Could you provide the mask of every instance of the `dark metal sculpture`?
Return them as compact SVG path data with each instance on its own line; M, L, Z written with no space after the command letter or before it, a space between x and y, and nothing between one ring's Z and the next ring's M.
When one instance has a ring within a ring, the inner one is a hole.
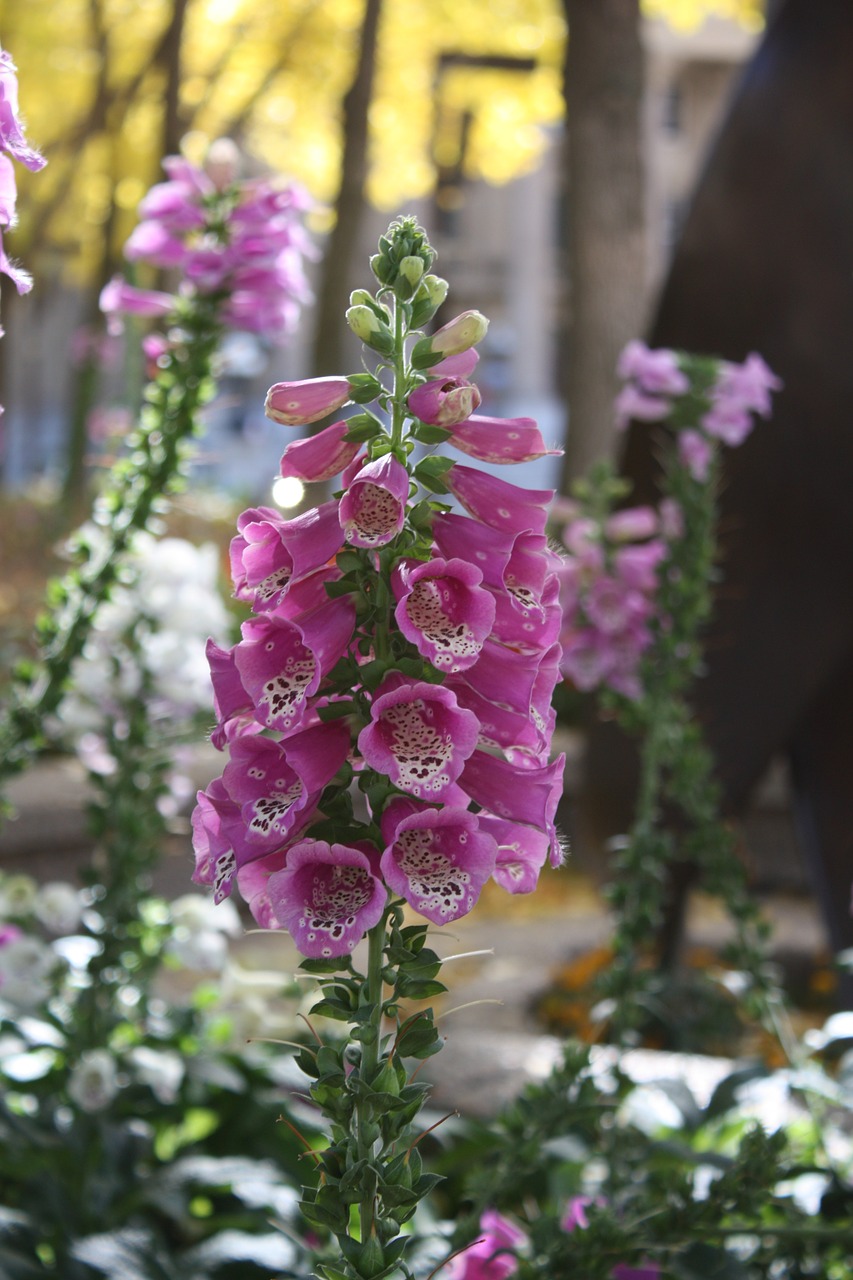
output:
M741 448L727 452L721 496L722 580L707 645L707 674L696 689L697 712L705 724L729 814L741 813L770 760L782 751L789 756L801 839L834 949L853 947L850 907L853 873L853 3L846 0L786 0L780 7L741 82L689 211L649 338L650 344L713 353L738 361L756 350L785 382L770 423L761 425ZM637 424L629 434L623 466L640 501L654 499L655 459L649 426ZM593 776L604 752L593 749Z

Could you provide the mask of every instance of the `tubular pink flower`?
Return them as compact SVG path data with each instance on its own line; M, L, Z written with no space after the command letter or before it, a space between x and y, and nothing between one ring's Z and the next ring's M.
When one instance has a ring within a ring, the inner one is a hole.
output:
M679 367L676 352L663 348L653 350L639 340L632 340L624 347L617 364L617 375L624 380L634 380L643 392L654 395L675 396L683 395L689 388L689 378Z
M282 845L292 835L305 811L315 807L323 788L329 783L347 758L350 745L349 729L342 722L329 722L293 734L280 743L260 736L240 739L231 745L231 758L223 773L223 782L229 796L240 808L243 827L236 849L239 861L249 860Z
M484 585L508 594L514 606L522 612L532 611L540 617L543 613L542 601L558 562L556 555L550 551L545 537L534 533L521 533L513 536L491 528L479 521L451 514L440 514L433 519L433 537L440 554L446 558L461 558L473 563L483 574Z
M641 506L617 511L605 520L603 528L607 539L616 542L633 542L652 537L659 530L659 519L656 511L651 506Z
M340 502L339 516L346 540L354 546L372 548L386 545L400 533L404 525L409 489L409 477L406 468L390 453L361 467Z
M348 648L355 621L355 609L350 599L343 597L329 602L296 620L283 619L273 614L250 620L243 625L243 638L234 648L234 659L239 676L255 707L257 718L269 727L284 734L289 734L304 722L310 706L309 700L318 690L323 678Z
M507 753L514 750L521 750L535 754L544 752L546 760L548 748L541 733L531 716L509 706L491 701L469 683L461 679L454 679L446 685L456 696L459 706L475 715L478 722L478 745L490 748L497 748Z
M494 838L480 830L477 817L464 809L446 806L441 809L429 808L411 813L400 820L382 856L381 870L390 889L406 899L415 910L435 924L445 924L467 914L474 906L484 885L496 867L497 847Z
M289 846L284 846L245 863L238 867L236 874L237 886L253 917L259 927L267 929L279 929L283 927L275 915L269 896L268 887L269 878L275 872L282 870L286 865L288 849L298 841L295 837Z
M512 822L531 826L546 833L549 840L551 866L559 866L563 857L554 822L557 807L562 794L565 754L561 755L549 765L531 768L522 768L476 749L466 762L459 780L462 788L474 801L492 814Z
M495 601L481 585L483 575L474 565L462 560L434 559L414 566L402 566L394 585L398 600L394 615L400 631L438 669L452 673L466 669L476 663L494 622Z
M658 585L657 568L666 555L666 547L660 539L654 539L644 544L619 547L613 558L614 569L617 575L626 585L650 597L657 589Z
M511 419L503 419L478 415L473 415L466 421L452 428L448 443L476 459L494 464L513 464L537 459L546 456L559 456L563 450L547 448L537 425L533 419L523 417Z
M236 666L234 647L225 650L210 638L205 650L213 687L213 699L217 725L211 736L211 742L219 750L223 750L228 741L242 732L261 730L255 719L252 701L243 684Z
M738 401L746 409L767 418L772 411L771 392L781 390L783 383L770 369L760 355L751 352L742 364L723 363L713 395Z
M374 871L367 853L360 847L307 839L296 844L289 850L285 867L269 876L267 893L276 919L289 930L301 952L311 958L329 958L350 953L367 930L373 927L382 916L387 898L386 888Z
M698 430L688 429L678 433L678 449L679 459L689 472L693 479L700 483L704 483L707 479L713 454L714 447L709 439Z
M743 443L753 429L753 422L748 410L741 401L730 396L717 396L710 409L700 420L700 424L707 435L720 440L730 447L736 447ZM681 438L688 433L683 431Z
M431 366L430 372L433 377L447 378L445 377L468 379L473 372L479 362L479 354L473 347L465 351L452 356L448 356L437 364Z
M540 653L532 654L521 654L489 639L484 645L478 662L461 677L454 678L450 686L455 689L463 682L471 687L484 698L495 705L528 719L532 716L534 695L538 673L546 655ZM544 706L536 710L544 715ZM546 699L551 696L548 689Z
M493 627L493 637L501 643L522 653L540 653L548 649L557 640L562 626L561 589L560 577L556 571L547 578L540 600L535 608L520 608L517 601L505 592L490 588L496 602L496 612Z
M264 409L265 416L283 425L306 425L319 420L338 409L350 399L350 386L348 380L342 377L324 377L299 381L275 383L267 392Z
M613 655L605 638L592 628L585 627L577 628L571 626L562 635L562 655L561 666L563 672L580 691L588 692L605 681L612 667Z
M154 220L179 233L202 228L205 222L205 217L202 209L198 203L199 192L195 184L179 180L172 180L167 182L156 184L148 191L139 204L138 211L142 221Z
M138 261L142 260L163 268L179 267L183 265L187 251L183 241L160 222L149 220L139 223L133 230L124 247L124 256L129 261Z
M408 397L407 404L412 415L425 423L449 428L468 419L481 403L480 393L476 386L459 377L447 377L428 381L412 391Z
M441 1280L506 1280L518 1270L517 1252L527 1244L527 1235L508 1219L494 1210L486 1210L480 1218L479 1238L450 1262L449 1266L442 1269Z
M10 159L0 152L0 228L8 229L13 226L16 218L16 200L17 192L14 167Z
M510 534L525 532L544 533L548 516L548 506L554 495L553 490L528 490L476 469L456 463L445 473L444 480L451 492L470 515L491 527Z
M238 837L242 823L239 807L228 796L221 778L216 778L206 790L197 792L197 805L191 817L195 858L195 869L191 879L197 884L211 886L214 892L214 901L218 903L230 894L236 866L235 841Z
M175 308L175 297L164 292L139 289L129 284L120 276L114 276L102 290L99 299L99 305L102 312L109 315L117 312L135 314L148 317L161 317L169 314Z
M246 510L237 519L239 533L230 543L231 570L237 598L251 601L258 612L275 609L291 586L331 561L343 544L343 536L338 518L338 505L331 501L289 520L284 520L277 511L264 507Z
M39 152L27 143L18 105L18 84L16 67L10 54L0 48L0 150L5 151L32 172L37 172L45 166L46 162Z
M498 846L496 863L492 879L510 894L524 894L532 892L537 886L539 874L547 859L549 850L549 838L546 833L533 828L482 813L478 816L480 829L492 835Z
M655 421L663 419L668 415L670 408L669 402L663 398L645 393L629 382L618 394L614 402L614 418L616 429L620 431L624 430L632 420L647 421Z
M381 687L371 706L371 722L358 736L358 747L366 763L401 789L425 800L443 800L461 773L477 742L478 728L476 716L460 707L454 694L441 686L421 682L412 684L404 683L384 694Z
M333 424L314 435L293 442L287 445L282 456L280 474L284 477L294 477L305 482L318 482L330 479L341 472L355 457L360 447L357 442L349 442L344 439L348 429L347 421L343 420Z

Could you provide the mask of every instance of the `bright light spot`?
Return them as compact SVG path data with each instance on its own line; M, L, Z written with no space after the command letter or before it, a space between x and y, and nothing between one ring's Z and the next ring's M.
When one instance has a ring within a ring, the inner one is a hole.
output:
M304 497L304 485L297 477L279 477L274 482L272 488L272 496L277 505L284 509L292 509L298 506Z

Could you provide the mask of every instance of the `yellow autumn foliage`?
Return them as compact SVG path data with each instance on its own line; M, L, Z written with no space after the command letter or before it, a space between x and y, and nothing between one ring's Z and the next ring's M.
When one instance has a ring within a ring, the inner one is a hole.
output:
M187 154L200 160L211 138L233 135L258 162L301 181L320 203L330 202L336 193L341 157L341 103L354 72L364 0L26 0L6 0L0 39L19 65L21 101L31 140L48 155L50 166L39 175L20 174L20 224L12 249L35 267L80 279L99 269L106 231L115 253L131 231L139 198L160 175L166 70L156 53L177 6L186 4L181 53L180 110ZM501 184L537 165L551 127L563 118L561 81L565 26L560 0L390 0L383 7L374 98L370 113L369 200L387 210L433 189L437 156L444 166L462 166L467 176ZM752 25L761 18L759 0L644 0L644 12L682 26L696 25L712 12ZM533 61L533 68L498 70L485 65L444 66L441 59L463 54L470 59L502 57ZM464 156L458 154L465 120L469 121Z

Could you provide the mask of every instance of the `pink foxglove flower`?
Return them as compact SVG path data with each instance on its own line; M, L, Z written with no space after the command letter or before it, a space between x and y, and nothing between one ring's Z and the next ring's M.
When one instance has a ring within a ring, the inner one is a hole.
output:
M9 52L0 49L0 151L4 151L31 171L36 172L43 168L46 162L39 152L28 144L19 112L17 70Z
M413 684L404 683L384 693L381 686L371 706L371 722L359 734L358 747L368 765L391 780L396 786L420 799L442 801L460 775L477 742L478 726L474 714L460 707L454 694L441 686L421 682Z
M237 598L251 600L257 610L265 611L276 608L292 583L296 583L331 562L344 542L335 502L328 502L290 520L284 520L277 511L265 507L243 511L237 522L239 533L230 544L231 571Z
M678 437L678 448L680 460L697 483L703 483L707 480L713 455L713 446L710 440L702 432L692 429L688 429L681 432Z
M422 915L436 924L445 924L472 911L483 886L493 873L498 849L494 837L480 829L477 817L465 809L445 804L443 808L418 809L395 821L393 802L383 817L382 830L389 842L381 858L381 870L390 889L404 898Z
M340 503L339 516L347 541L354 546L368 548L384 546L399 534L404 525L410 484L407 470L393 455L388 454L363 466L350 484Z
M413 390L408 397L408 406L412 414L424 423L446 427L451 427L468 419L481 403L480 393L476 386L458 377L450 377L430 380Z
M551 866L559 866L564 858L555 827L556 809L562 794L565 755L561 755L549 765L530 768L519 767L477 749L467 761L459 780L460 785L474 801L495 816L512 822L534 827L548 836Z
M264 411L267 417L283 425L306 425L319 420L343 406L350 399L351 391L349 380L339 377L325 377L292 382L279 382L270 387L266 396Z
M221 779L215 779L206 790L198 792L196 807L192 815L193 843L195 854L195 868L192 878L195 883L212 887L215 903L229 895L236 868L235 840L239 837L242 820L239 807L229 796Z
M653 350L638 340L631 340L624 349L617 364L617 375L625 381L633 381L647 394L671 397L684 394L689 388L689 378L679 366L677 354L667 349Z
M309 698L317 691L324 676L345 652L352 635L354 611L351 601L342 597L295 619L284 619L274 615L249 620L243 627L243 637L234 650L234 661L242 683L255 706L257 718L268 727L282 733L289 733L306 720L310 706Z
M506 1280L518 1271L517 1253L526 1246L528 1239L525 1233L507 1218L491 1208L485 1211L480 1219L479 1238L454 1258L440 1273L440 1280Z
M549 456L559 456L561 449L548 449L534 419L526 418L502 419L474 414L461 424L451 428L449 443L459 450L479 460L494 464L514 464Z
M301 306L310 296L301 261L313 252L300 223L306 203L296 188L280 186L275 180L240 180L237 173L239 153L229 140L217 140L210 147L210 172L192 165L182 157L167 157L163 163L168 180L153 187L140 203L141 220L125 245L126 259L182 273L181 294L216 296L217 319L226 327L244 329L274 340L291 331ZM121 309L137 309L132 292L122 296L116 291L106 294L105 303Z
M560 1223L561 1229L569 1233L577 1229L584 1230L589 1227L589 1219L585 1210L594 1203L603 1207L605 1202L600 1199L594 1201L588 1196L576 1196L569 1200ZM611 1280L659 1280L661 1273L659 1265L647 1261L643 1265L636 1267L621 1263L617 1264L610 1273Z
M363 936L382 917L388 891L374 870L371 857L363 848L307 839L289 849L285 867L269 876L267 892L276 920L289 930L303 955L318 958L341 956L351 952Z
M488 330L489 322L482 314L476 311L467 311L460 314L439 329L432 335L417 342L412 353L412 363L415 368L424 368L433 365L443 358L456 356L466 352L484 338Z
M298 732L279 742L260 736L247 736L232 744L229 762L223 773L223 783L230 798L240 807L244 839L239 840L239 852L247 859L283 845L296 828L302 814L315 807L323 788L330 782L348 756L350 744L349 730L340 722L330 722Z
M547 509L552 490L542 491L525 489L482 471L457 463L446 473L444 480L453 495L472 517L502 532L513 534L524 532L544 533L547 519Z
M349 424L344 420L333 424L314 435L288 444L282 454L280 472L283 477L294 477L305 482L318 482L327 480L337 475L352 462L361 446L345 439Z
M489 833L496 841L498 848L493 878L503 889L512 894L524 894L532 892L538 883L539 874L549 855L550 841L548 834L529 826L511 822L482 812L478 817L480 830Z
M395 583L398 600L395 617L401 632L437 669L451 673L466 669L476 663L494 622L495 604L493 597L481 586L482 574L474 565L459 559L447 561L436 557L429 562L403 566Z

